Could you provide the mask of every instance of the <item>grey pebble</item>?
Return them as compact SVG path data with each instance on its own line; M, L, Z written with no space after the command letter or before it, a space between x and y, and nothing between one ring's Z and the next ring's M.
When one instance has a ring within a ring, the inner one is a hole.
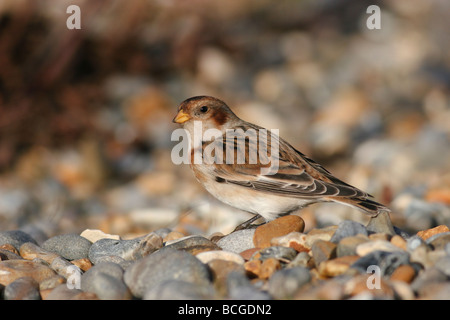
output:
M293 298L298 289L307 283L311 280L310 270L304 267L294 267L291 268L279 270L273 274L269 280L269 294L276 299L289 299Z
M81 290L95 293L99 299L106 300L123 300L131 298L131 294L123 280L124 271L120 265L110 262L102 262L92 267L81 276Z
M181 280L199 285L205 285L209 284L211 275L206 265L189 253L169 248L164 248L135 262L125 271L124 278L126 284L130 289L135 297L142 298L145 293L153 287L166 280Z
M50 238L43 243L41 247L45 250L56 253L64 258L68 260L75 260L85 258L87 258L89 250L92 244L93 243L85 238L75 234L64 234L62 235L58 235Z
M283 262L287 263L291 261L296 257L297 253L298 252L294 249L289 247L277 246L271 246L273 247L268 247L260 250L256 253L254 254L260 254L260 258L261 260L265 260L269 258L274 258Z
M166 280L154 286L144 293L143 300L205 300L213 298L215 295L214 287L210 284L204 285L197 285L190 282L179 280Z
M76 272L81 273L80 269L65 259L61 257L58 257L54 259L50 265L50 267L60 275L67 279L71 276Z
M132 296L129 290L123 281L123 280L102 272L99 272L93 276L89 277L89 282L87 290L81 289L84 291L95 293L99 299L104 300L126 300L131 299ZM84 282L86 283L86 278ZM83 278L82 283L83 285Z
M17 279L6 286L4 290L4 300L40 300L39 285L33 278L29 277L24 277Z
M109 239L105 238L97 241L91 246L88 253L88 257L90 261L94 264L98 264L98 259L103 256L116 256L121 258L125 260L135 260L136 257L133 256L135 249L139 247L140 239L124 240Z
M341 239L346 238L344 237L354 236L358 234L366 235L367 237L368 233L366 227L360 223L353 221L349 220L345 220L341 222L340 222L335 232L331 238L330 241L334 243L338 243Z
M7 231L1 231L0 234L0 245L6 244L8 243L12 245L18 250L19 250L20 246L25 243L27 242L31 242L37 245L37 243L31 236L24 232L20 230L11 230Z
M393 226L390 218L388 212L384 212L379 214L375 217L371 217L368 224L367 223L366 229L367 231L375 233L385 233L394 236L396 233Z
M270 300L271 298L269 294L260 290L253 285L244 274L240 272L233 271L228 274L226 282L227 288L228 298L232 300Z
M243 229L245 230L240 230L232 233L220 239L217 243L218 246L224 250L229 251L236 253L239 253L248 249L254 248L253 238L254 232L255 234L255 229Z

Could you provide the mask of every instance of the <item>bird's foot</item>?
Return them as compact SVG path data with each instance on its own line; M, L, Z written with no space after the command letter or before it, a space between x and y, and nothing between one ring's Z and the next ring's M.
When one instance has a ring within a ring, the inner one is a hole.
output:
M235 228L233 232L246 229L252 229L257 227L261 225L266 223L266 221L263 222L259 224L252 224L252 222L262 218L262 216L258 214L257 214L248 220L240 224Z

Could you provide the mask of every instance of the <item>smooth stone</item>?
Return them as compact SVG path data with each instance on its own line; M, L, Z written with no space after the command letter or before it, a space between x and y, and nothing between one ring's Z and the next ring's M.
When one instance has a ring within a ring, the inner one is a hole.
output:
M270 300L271 296L269 294L257 289L248 279L245 275L240 272L230 272L228 276L226 281L227 287L227 291L228 299L233 300Z
M426 242L434 248L434 250L438 250L442 249L445 250L446 245L450 243L450 232L444 232L446 233L442 233L434 235L429 238L428 238Z
M31 236L24 232L20 230L11 230L7 231L1 231L0 234L0 245L6 244L10 244L16 248L18 250L24 243L29 242L33 243L37 245L37 242Z
M305 246L306 242L307 235L306 234L295 231L279 237L273 238L272 238L271 242L271 246L279 246L290 247L294 249L298 252L307 251L310 249Z
M59 275L54 275L44 280L39 283L39 290L41 291L54 288L61 284L65 283L67 281L66 280L63 276Z
M207 266L191 254L183 251L170 248L164 248L135 262L125 271L124 280L134 296L141 298L149 289L163 281L168 280L181 280L201 285L208 285L210 280L210 274Z
M439 225L439 226L425 230L424 230L417 232L417 236L421 237L422 239L426 241L426 240L435 235L443 233L446 233L450 231L448 227L445 225Z
M391 282L392 281L399 281L407 283L411 283L416 275L416 271L412 266L408 265L401 265L393 271L390 277Z
M311 281L311 277L310 273L308 269L304 267L294 267L292 268L284 269L276 271L269 280L268 285L269 289L268 290L271 296L276 299L292 299L297 291L304 285Z
M239 230L231 233L223 237L217 241L217 245L224 250L236 253L240 253L241 252L249 249L254 248L253 237L256 229L242 229L244 230Z
M42 248L34 243L28 242L22 245L19 249L20 254L24 259L28 260L32 260L37 258L41 259L45 261L49 264L51 264L53 260L59 256L57 253L51 252Z
M74 260L88 257L88 253L91 246L92 242L83 237L76 234L65 234L52 237L47 240L42 244L42 248L47 251L51 252L56 253L66 259L70 260Z
M120 265L110 262L104 262L96 265L91 268L81 276L81 289L86 292L94 292L100 300L126 300L131 298L131 294L123 280L124 271Z
M66 283L59 285L51 290L50 292L46 294L44 300L70 300L74 298L79 294L83 293L83 291L79 289L74 288L72 289L69 288Z
M233 262L242 265L245 263L244 258L240 255L239 254L227 251L219 250L212 250L214 251L209 251L201 252L195 255L197 259L206 264L207 264L211 261L216 259L221 260Z
M188 282L181 280L166 280L154 286L144 293L143 300L204 300L213 299L215 294L214 289L211 285L201 285L201 286Z
M166 243L165 247L188 252L194 255L198 254L202 252L210 251L214 250L215 251L222 249L216 244L207 238L200 236L195 235L193 236L189 236L174 240Z
M24 277L31 277L39 283L44 280L56 274L51 268L42 264L31 261L16 259L18 260L9 260L0 262L0 284L5 285L5 286L19 278Z
M371 217L366 227L366 230L370 232L377 233L384 233L392 236L396 235L396 233L393 226L388 212L382 212L375 217Z
M356 248L361 244L365 243L369 241L368 237L361 235L355 235L357 236L352 236L344 238L337 244L337 248L336 251L337 257L348 256L356 255Z
M338 227L339 226L328 226L330 227L320 228L315 228L308 232L305 240L305 244L304 244L307 248L311 248L314 242L318 240L331 241L331 239L335 233Z
M418 236L416 235L413 236L406 240L406 248L408 252L412 252L417 248L420 246L423 246L428 247L428 246L424 240Z
M281 261L282 262L287 263L291 261L296 257L297 253L298 252L294 249L289 247L275 246L271 246L271 247L264 248L257 252L253 258L258 258L262 260L263 261L270 258L274 258Z
M158 250L163 247L163 238L159 235L153 232L151 232L143 237L139 238L139 245L133 251L132 256L138 259L142 257L144 257Z
M78 273L81 277L81 270L76 266L71 263L67 260L61 257L57 257L59 258L54 259L51 264L50 267L54 270L60 275L67 279L76 273Z
M306 252L299 252L296 257L286 265L286 268L301 267L308 267L309 263L311 260L311 256Z
M105 256L100 256L97 258L96 259L96 265L103 263L113 263L117 264L122 267L123 270L126 270L129 266L133 264L133 261L126 260L120 257L116 256L104 255Z
M228 276L231 272L238 272L245 273L245 268L243 264L239 264L235 262L223 260L216 259L209 262L208 265L212 275L213 283L215 289L218 297L225 298L226 296L227 289L226 285L226 281Z
M281 269L281 264L279 260L272 257L271 257L262 261L262 263L260 267L259 275L258 275L260 279L269 279L277 270Z
M337 245L334 243L330 241L319 240L315 242L314 243L311 249L311 253L314 260L315 265L318 267L320 263L329 259L336 257L336 251Z
M415 292L420 293L423 288L432 283L439 283L446 282L448 279L447 275L440 270L436 267L435 266L420 271L416 278L412 281L411 286L411 287Z
M5 287L3 295L5 300L39 300L41 299L39 291L39 285L33 278L29 277L23 277L17 279L9 284Z
M108 239L121 240L120 236L116 235L108 234L98 229L86 229L82 232L81 232L80 236L85 238L91 242L93 243L101 239Z
M435 265L436 267L450 278L450 256L445 256L436 261Z
M356 248L356 254L360 256L363 256L372 252L377 251L384 251L388 252L405 251L394 245L388 241L384 240L376 240L374 241L370 241L359 244Z
M276 219L257 227L254 234L253 239L254 246L258 248L265 248L271 246L271 239L279 237L288 234L292 232L303 232L305 224L302 218L298 216L294 215L288 215Z
M138 247L140 243L140 239L124 240L117 240L104 238L99 240L92 244L89 250L88 257L90 261L94 264L98 264L98 259L104 256L116 256L121 258L125 260L136 260L136 258L141 258L133 255Z
M76 266L78 267L83 271L87 271L93 266L90 260L86 258L81 259L73 260L72 259L71 263Z
M105 273L99 273L92 277L90 279L89 289L84 291L95 293L98 298L102 300L128 300L132 298L131 293L128 288L122 280L111 276Z
M345 273L355 261L359 259L359 256L355 255L346 255L348 256L343 256L321 262L318 269L320 275L327 277L335 277Z
M407 251L407 244L405 239L398 235L394 235L390 240L391 243L396 246L403 250Z
M18 259L22 259L24 258L15 253L5 249L0 249L0 261L11 260Z
M343 238L353 236L360 234L364 236L368 236L368 234L367 230L365 226L357 222L349 220L344 220L339 223L338 227L331 238L330 241L334 243L339 243Z
M95 277L98 273L104 273L108 275L117 279L122 279L124 272L123 268L118 264L111 262L101 262L91 268L81 276L81 289L84 291L88 291L91 277Z

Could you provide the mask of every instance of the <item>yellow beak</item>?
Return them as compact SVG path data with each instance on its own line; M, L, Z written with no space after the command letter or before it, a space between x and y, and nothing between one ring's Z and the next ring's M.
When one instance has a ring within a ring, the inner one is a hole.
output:
M187 114L180 110L176 116L173 120L174 123L177 123L182 124L187 121L191 119L191 117Z

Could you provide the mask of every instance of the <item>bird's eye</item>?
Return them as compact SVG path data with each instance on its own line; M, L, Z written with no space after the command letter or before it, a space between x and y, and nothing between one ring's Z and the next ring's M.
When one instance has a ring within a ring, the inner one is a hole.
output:
M206 113L208 111L208 107L207 106L203 106L200 108L200 112L202 113Z

